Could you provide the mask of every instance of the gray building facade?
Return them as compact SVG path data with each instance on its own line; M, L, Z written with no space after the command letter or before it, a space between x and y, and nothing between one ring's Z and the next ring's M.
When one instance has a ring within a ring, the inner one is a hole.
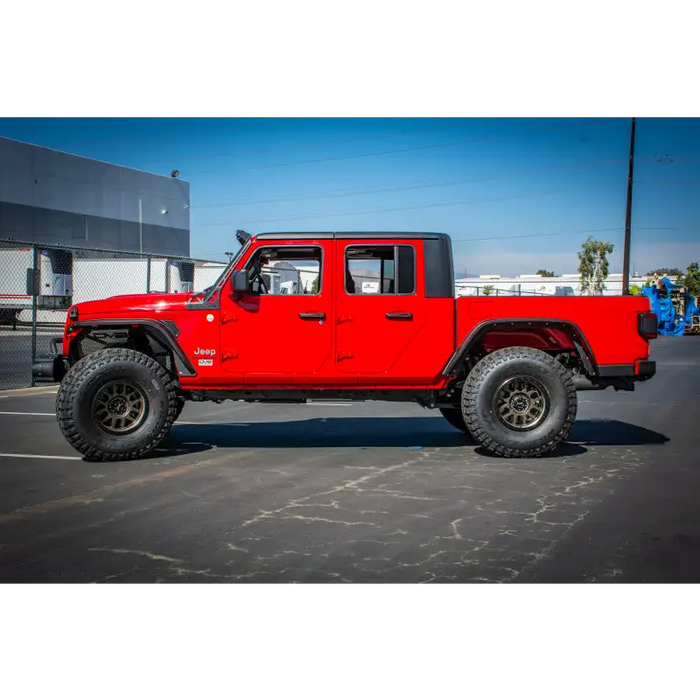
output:
M0 239L35 243L42 246L81 247L159 255L190 256L190 184L179 179L151 174L0 137Z

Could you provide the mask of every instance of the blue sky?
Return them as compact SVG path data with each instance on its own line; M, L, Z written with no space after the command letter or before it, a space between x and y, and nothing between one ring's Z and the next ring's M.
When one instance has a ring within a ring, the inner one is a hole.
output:
M0 119L0 135L167 176L175 168L191 185L192 255L221 260L225 251L236 249L235 230L424 230L448 232L453 241L458 274L526 274L545 266L563 274L577 271L576 253L588 233L616 244L610 271L621 271L630 124L628 119L458 119L454 118L402 119L53 119ZM700 257L700 119L641 119L637 119L631 261L641 274L662 265L683 267Z

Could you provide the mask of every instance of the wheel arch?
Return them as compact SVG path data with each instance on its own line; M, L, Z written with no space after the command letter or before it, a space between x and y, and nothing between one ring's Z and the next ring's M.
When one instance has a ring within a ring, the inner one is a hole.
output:
M181 376L196 376L196 371L191 362L183 350L176 337L180 333L177 325L171 321L163 321L151 319L91 319L93 320L78 321L70 325L69 331L81 331L79 338L94 331L127 331L132 337L135 331L139 331L154 339L170 353L177 373ZM71 353L75 346L76 338L71 344Z
M594 354L584 334L576 324L568 320L543 318L523 319L519 318L485 320L479 323L471 330L450 358L443 371L443 375L453 377L458 375L468 359L489 337L501 336L518 338L518 342L506 343L500 347L520 346L541 349L532 339L537 338L544 341L550 351L572 349L577 355L586 373L591 376L598 375L598 369ZM547 331L562 331L571 342L571 348L565 348L559 339Z

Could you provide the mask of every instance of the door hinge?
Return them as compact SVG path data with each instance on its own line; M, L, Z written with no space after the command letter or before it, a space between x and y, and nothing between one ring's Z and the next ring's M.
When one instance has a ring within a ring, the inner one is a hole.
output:
M342 352L338 353L337 357L337 361L352 359L354 358L354 354L353 353L349 351L344 351L346 352Z
M227 314L223 314L220 319L220 325L224 325L230 322L235 322L237 321L237 317L234 313L233 315Z
M340 325L348 322L352 322L354 317L350 316L339 316L337 319L337 324Z
M226 353L222 355L222 362L226 362L226 361L234 359L238 359L238 354L236 353Z

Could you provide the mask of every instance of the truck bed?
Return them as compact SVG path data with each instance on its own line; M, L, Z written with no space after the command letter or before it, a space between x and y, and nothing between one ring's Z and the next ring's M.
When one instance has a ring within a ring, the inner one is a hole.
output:
M544 322L561 321L576 326L587 341L598 365L621 365L648 358L648 342L637 332L637 314L651 311L648 298L635 296L551 297L532 297L502 297L486 298L460 297L456 299L457 332L456 347L460 346L479 325L489 321L499 321L499 329L489 332L486 342L492 349L513 344L513 333L522 335L526 331L508 331L508 319L530 319ZM562 334L555 329L546 332L534 327L532 333L546 349L554 338L559 344L563 339Z

